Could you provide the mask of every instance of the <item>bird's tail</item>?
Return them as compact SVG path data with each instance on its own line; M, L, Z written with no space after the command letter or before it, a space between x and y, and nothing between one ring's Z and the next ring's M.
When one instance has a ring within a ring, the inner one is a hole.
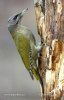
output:
M34 76L32 71L30 69L29 73L31 77L32 80L34 80Z
M35 69L34 67L34 76L35 76L38 81L39 79L39 81L41 85L43 94L44 94L44 84L41 76L39 72L39 69L37 68Z

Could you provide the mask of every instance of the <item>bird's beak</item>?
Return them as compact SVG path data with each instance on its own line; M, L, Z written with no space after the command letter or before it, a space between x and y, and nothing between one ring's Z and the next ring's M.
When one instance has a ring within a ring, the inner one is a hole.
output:
M25 9L20 13L19 14L20 17L24 17L23 16L28 10L28 8Z

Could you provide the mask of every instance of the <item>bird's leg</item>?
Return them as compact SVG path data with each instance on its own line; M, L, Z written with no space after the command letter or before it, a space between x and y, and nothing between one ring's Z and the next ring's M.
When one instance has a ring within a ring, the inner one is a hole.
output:
M41 50L45 44L40 42L39 43L36 47L38 53L40 53Z

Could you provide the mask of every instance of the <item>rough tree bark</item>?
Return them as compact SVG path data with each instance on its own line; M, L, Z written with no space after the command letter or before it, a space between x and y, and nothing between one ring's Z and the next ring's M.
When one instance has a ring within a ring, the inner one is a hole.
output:
M43 45L43 47L40 54L39 63L39 72L43 82L44 82L44 95L43 97L43 92L41 96L42 96L42 100L64 100L64 0L34 0L34 5L36 17L38 33L39 34L41 38L41 42Z

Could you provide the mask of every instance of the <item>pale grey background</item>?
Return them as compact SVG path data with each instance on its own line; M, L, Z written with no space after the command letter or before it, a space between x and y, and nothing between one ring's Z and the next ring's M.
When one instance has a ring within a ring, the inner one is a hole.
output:
M7 21L10 16L16 13L21 11L23 9L28 7L29 11L27 13L24 17L22 21L22 24L28 27L29 27L30 31L31 29L32 31L36 37L37 40L39 40L39 37L37 35L36 21L34 9L33 4L33 0L0 0L0 100L38 100L42 99L40 97L40 90L39 83L35 80L36 81L32 81L27 71L24 66L20 57L18 53L13 40L9 32L8 33L7 24L8 24ZM15 96L11 96L11 94L16 94ZM18 94L23 94L23 96L19 96Z

